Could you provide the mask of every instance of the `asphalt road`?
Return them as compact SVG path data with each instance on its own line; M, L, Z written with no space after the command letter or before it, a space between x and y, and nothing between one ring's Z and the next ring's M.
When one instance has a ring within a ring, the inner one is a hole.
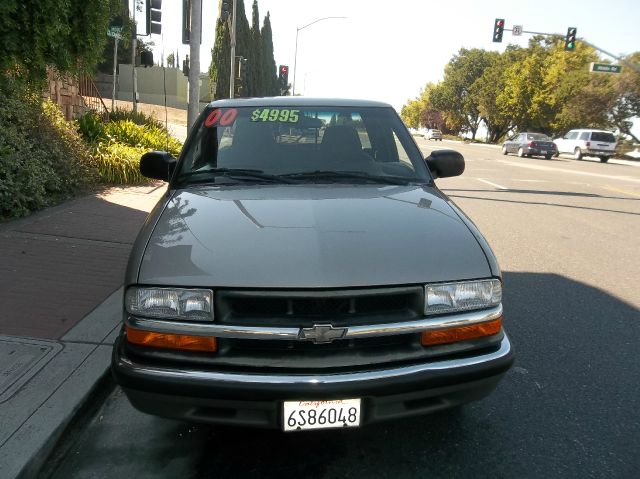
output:
M425 152L435 148L456 148L466 156L467 168L462 177L438 180L439 186L474 220L492 245L504 271L506 327L516 348L517 362L491 397L457 411L371 426L364 429L301 433L196 426L148 416L133 410L119 389L115 389L82 431L68 439L66 456L47 470L55 478L169 477L192 478L260 477L267 478L409 477L432 478L472 477L547 478L633 478L640 473L640 167L561 158L552 160L505 157L494 147L417 140Z

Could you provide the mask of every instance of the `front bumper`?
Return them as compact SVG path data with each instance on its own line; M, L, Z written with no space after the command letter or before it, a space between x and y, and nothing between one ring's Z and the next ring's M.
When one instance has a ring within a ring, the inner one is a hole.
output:
M363 399L362 424L441 410L484 397L492 391L513 362L513 352L506 333L496 348L451 359L443 359L417 364L356 372L314 375L310 374L247 374L194 368L184 369L156 364L143 364L127 357L120 337L115 344L112 361L112 372L134 406L141 411L162 416L202 422L277 428L282 425L282 402L286 400L322 400L358 397Z

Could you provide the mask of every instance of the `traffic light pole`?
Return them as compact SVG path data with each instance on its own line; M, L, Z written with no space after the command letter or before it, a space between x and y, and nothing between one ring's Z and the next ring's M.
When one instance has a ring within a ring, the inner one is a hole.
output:
M230 41L231 45L231 53L230 57L231 61L230 68L230 83L229 98L234 99L235 77L235 67L236 59L235 61L236 39L236 14L237 0L233 0L231 37Z
M622 58L604 50L589 42L583 39L580 39L581 42L604 54L617 60L627 66L640 73L640 66L626 60ZM523 30L522 33L537 35L550 36L563 36L560 34L556 34L540 32L528 31ZM512 29L506 29L505 27L504 31L512 31Z
M198 115L199 111L200 89L199 85L200 67L200 43L202 22L201 19L201 13L202 2L196 0L191 2L191 9L190 13L191 17L190 26L191 26L190 39L190 61L188 79L189 96L188 101L188 114L187 125L188 131L191 129Z
M135 11L136 7L134 2L133 13L133 27L131 43L132 67L132 109L135 114L137 111L137 77L135 65L136 61L137 35L137 27L135 19Z

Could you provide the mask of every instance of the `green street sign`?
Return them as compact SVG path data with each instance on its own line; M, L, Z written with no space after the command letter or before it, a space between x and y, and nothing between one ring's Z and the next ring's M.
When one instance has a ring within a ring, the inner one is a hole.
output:
M116 38L120 39L121 37L122 26L109 26L107 29L107 34L109 37Z
M590 72L603 73L620 73L622 68L620 65L605 64L592 62L590 65Z

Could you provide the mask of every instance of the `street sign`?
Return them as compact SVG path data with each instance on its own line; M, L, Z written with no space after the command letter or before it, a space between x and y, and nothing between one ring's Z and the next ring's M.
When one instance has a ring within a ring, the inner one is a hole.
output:
M515 36L520 36L522 35L523 27L522 25L513 25L512 30L512 35Z
M121 36L122 26L109 26L107 29L107 35L110 37L119 39L123 38Z
M620 65L604 64L591 62L589 71L599 73L620 73L622 68Z

